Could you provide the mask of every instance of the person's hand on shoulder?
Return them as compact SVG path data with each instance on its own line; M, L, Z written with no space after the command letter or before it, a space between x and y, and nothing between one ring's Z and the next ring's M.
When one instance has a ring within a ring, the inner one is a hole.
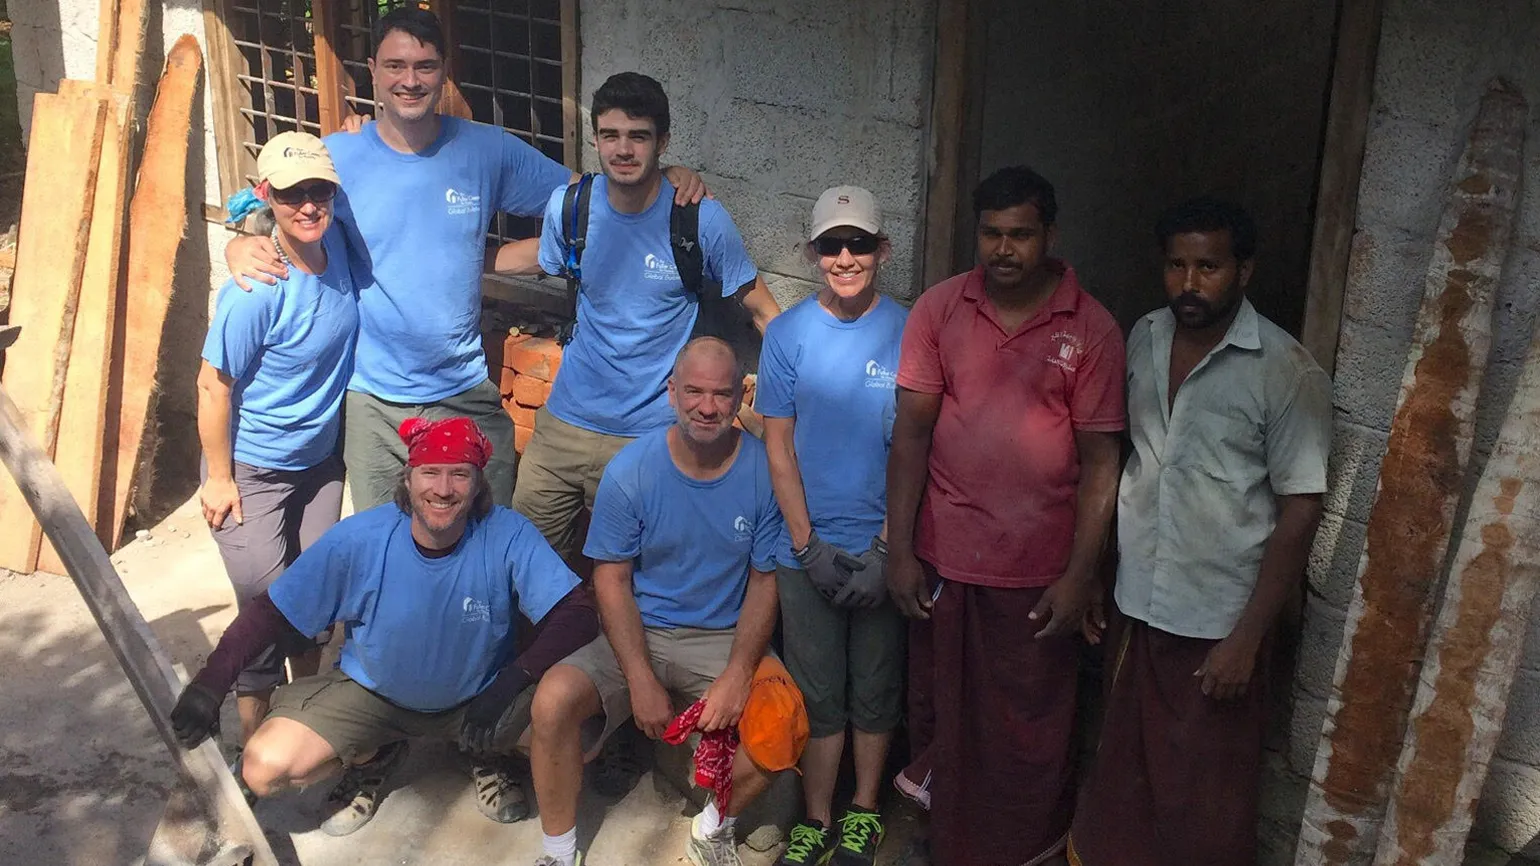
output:
M275 285L277 281L288 277L288 268L282 261L271 238L266 236L243 236L231 240L225 250L226 263L237 286L244 291L253 291L253 282L268 285Z

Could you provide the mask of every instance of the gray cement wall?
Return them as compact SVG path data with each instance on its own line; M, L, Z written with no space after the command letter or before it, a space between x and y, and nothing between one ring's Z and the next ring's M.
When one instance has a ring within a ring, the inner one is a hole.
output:
M229 276L223 265L224 246L233 235L221 226L204 221L203 204L220 204L209 89L201 86L195 101L188 161L189 208L186 233L178 254L175 286L163 342L154 433L160 442L151 472L154 482L138 491L136 503L148 519L157 519L165 510L185 500L196 489L198 456L195 381L214 290ZM56 92L60 78L93 79L95 74L98 3L94 0L8 0L8 11L13 23L12 42L24 143L30 128L32 97L38 92ZM137 111L136 131L140 136L165 59L165 50L185 33L204 41L201 0L148 2L149 24L140 70L142 96Z
M1505 76L1523 92L1534 113L1540 99L1540 2L1451 4L1428 0L1389 0L1383 27L1357 221L1357 234L1335 375L1336 428L1327 514L1315 544L1310 567L1310 589L1287 750L1274 756L1266 836L1276 863L1290 863L1305 778L1311 770L1349 602L1426 270L1449 181L1485 85L1495 75ZM1540 122L1532 112L1518 225L1497 297L1490 367L1483 388L1473 462L1479 470L1492 446L1525 356L1540 299ZM1505 730L1477 815L1477 842L1504 851L1540 856L1540 624L1530 631Z
M1286 0L1263 4L1237 4L1206 0L1151 4L1120 4L1114 15L1102 4L986 0L979 4L988 23L981 172L1020 162L1031 165L1055 184L1060 204L1059 251L1078 269L1088 288L1126 325L1163 302L1151 225L1161 210L1181 199L1203 193L1220 194L1246 204L1260 224L1263 242L1250 295L1261 311L1291 331L1301 322L1317 165L1336 5L1332 0Z
M681 0L667 4L638 0L582 0L580 18L583 63L581 73L586 170L595 167L588 110L593 92L610 74L631 70L658 77L670 95L673 127L669 159L699 170L734 218L754 258L783 307L812 291L812 269L800 256L812 204L824 189L843 182L868 187L882 206L895 257L881 276L882 289L903 299L919 291L918 235L924 183L923 127L928 106L928 68L933 46L932 0L859 0L835 6L809 0Z

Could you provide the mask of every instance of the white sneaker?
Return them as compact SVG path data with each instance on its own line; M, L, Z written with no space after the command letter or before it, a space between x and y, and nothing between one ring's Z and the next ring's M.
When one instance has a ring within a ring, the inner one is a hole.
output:
M700 830L700 814L692 820L690 841L687 850L688 859L696 866L743 866L737 850L733 826L723 826L714 834L706 837Z

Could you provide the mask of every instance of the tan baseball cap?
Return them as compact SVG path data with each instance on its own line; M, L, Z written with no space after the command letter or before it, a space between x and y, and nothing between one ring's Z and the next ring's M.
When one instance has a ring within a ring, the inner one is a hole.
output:
M327 180L340 186L340 181L329 153L320 139L309 133L290 131L273 136L262 148L257 159L258 180L267 182L275 189L286 189L307 180Z
M881 213L873 195L864 188L846 185L833 187L823 192L815 204L812 214L810 240L815 239L830 229L841 226L851 226L875 235L881 233Z

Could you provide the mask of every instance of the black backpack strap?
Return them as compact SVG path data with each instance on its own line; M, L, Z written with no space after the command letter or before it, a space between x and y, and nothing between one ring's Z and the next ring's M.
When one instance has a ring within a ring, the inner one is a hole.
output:
M594 175L587 172L576 182L568 186L564 195L561 219L561 227L564 254L561 274L566 278L568 290L568 309L566 319L558 330L557 339L559 344L564 346L572 340L577 318L578 294L581 283L581 258L586 245L586 237Z
M674 262L679 276L687 292L695 296L700 303L704 304L709 302L704 290L705 276L705 259L699 240L699 203L680 205L675 203L671 211L670 238Z

